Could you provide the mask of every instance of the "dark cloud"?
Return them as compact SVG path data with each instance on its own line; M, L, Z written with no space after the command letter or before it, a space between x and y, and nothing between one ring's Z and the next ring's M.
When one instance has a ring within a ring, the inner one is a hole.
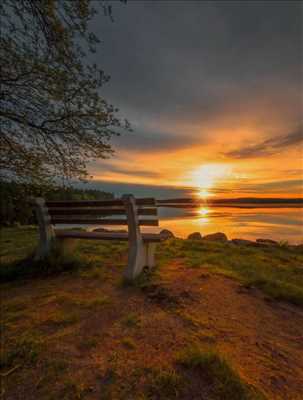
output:
M96 59L113 78L104 88L104 95L121 108L121 112L136 124L136 130L140 136L149 120L168 121L210 121L222 118L223 115L239 115L254 102L267 98L273 108L278 102L283 103L284 113L291 112L291 123L297 123L301 111L300 96L302 55L301 42L302 28L301 11L302 3L298 1L227 1L146 1L140 0L114 6L115 24L98 17L93 23L95 32L104 40ZM190 132L184 132L184 137L190 140ZM291 91L291 95L286 95L285 86ZM207 130L201 132L200 136L207 136ZM165 132L160 125L158 134Z
M272 155L288 149L290 147L296 145L303 145L303 129L300 128L291 133L273 138L268 139L256 144L247 146L231 151L224 153L225 156L238 159L247 158L264 157L262 156Z
M126 134L122 133L121 136L115 137L112 141L116 149L128 149L135 152L145 150L149 151L152 149L157 152L161 151L165 151L175 149L183 148L197 141L197 139L190 137L186 135L177 135L172 132L172 133L163 132L163 133L148 131L145 129L141 129L139 128L134 131Z

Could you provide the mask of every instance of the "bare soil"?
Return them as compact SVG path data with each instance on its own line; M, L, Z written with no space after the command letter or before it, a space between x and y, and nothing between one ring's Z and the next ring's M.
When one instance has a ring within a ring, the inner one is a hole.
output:
M159 276L141 287L124 287L121 282L121 266L108 266L101 277L84 277L80 275L65 274L55 277L3 285L2 290L3 324L2 347L11 350L21 336L38 338L41 342L35 362L15 360L12 366L0 370L3 374L17 365L15 370L3 378L2 397L7 400L33 399L122 399L167 398L147 390L152 371L179 369L176 365L176 354L190 342L198 343L206 348L214 348L227 359L243 380L257 388L269 399L282 400L303 400L303 310L295 306L271 300L255 289L247 289L237 281L204 269L188 268L177 260L160 269ZM211 390L200 377L193 374L188 389L175 394L176 399L211 399Z

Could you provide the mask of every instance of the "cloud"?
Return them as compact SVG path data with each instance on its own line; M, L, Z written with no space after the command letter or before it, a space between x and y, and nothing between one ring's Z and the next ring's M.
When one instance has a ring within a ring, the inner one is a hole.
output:
M142 127L146 118L188 121L218 118L229 104L243 104L243 98L249 99L252 95L262 97L269 92L271 87L292 86L298 93L301 76L301 35L302 31L300 3L289 2L286 6L280 2L254 2L190 1L183 2L175 1L152 2L148 1L129 1L126 6L115 7L115 24L97 19L93 22L93 30L104 40L96 59L113 78L103 89L104 95L113 101L132 122L138 118ZM235 106L234 111L235 115L239 115Z
M132 152L145 151L149 151L151 150L159 152L181 149L190 145L197 141L197 138L190 137L187 135L178 135L173 132L161 132L161 133L145 129L141 129L138 127L134 132L126 133L113 139L112 141L114 148L118 149L129 150Z
M125 6L118 2L114 6L114 23L97 15L92 22L92 28L102 42L93 60L113 79L101 88L101 95L120 109L120 115L129 119L134 129L134 133L126 133L112 139L113 148L117 151L113 159L91 164L95 177L106 180L176 184L186 182L184 176L196 167L208 162L225 162L222 152L232 159L249 159L274 154L301 143L301 132L295 131L277 137L275 132L286 133L290 127L296 127L301 119L302 95L302 62L301 47L302 27L300 2L262 1L159 1L129 0ZM273 158L267 164L265 158L258 163L259 170L254 176L268 180L275 176L296 177L280 171L286 168L295 170L301 167L299 158L285 164ZM215 193L222 196L240 185L238 181L233 185L227 185ZM243 170L255 169L255 164L244 161ZM242 190L255 190L251 187Z
M111 164L105 162L99 161L100 162L95 162L95 168L101 169L100 168L102 164L102 169L105 169L107 173L112 173L124 175L134 175L139 177L152 178L158 178L161 176L159 172L154 171L150 170L139 169L135 166L131 167L131 165L127 167Z
M228 157L237 159L252 158L261 157L275 154L285 150L290 147L295 145L299 145L303 144L303 130L301 127L296 130L285 135L280 136L268 139L256 144L245 146L239 149L233 150L223 154Z
M280 194L295 193L297 194L302 193L302 179L291 179L289 180L278 180L267 182L246 183L240 184L237 188L237 192L245 193L250 194L260 194L258 193L267 194Z

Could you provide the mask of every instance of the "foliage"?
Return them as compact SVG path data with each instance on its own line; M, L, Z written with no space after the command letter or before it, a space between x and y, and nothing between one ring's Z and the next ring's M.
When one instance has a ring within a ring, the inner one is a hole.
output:
M0 45L1 71L0 79L1 91L0 109L1 127L1 143L0 166L3 171L3 177L10 177L22 181L38 183L54 180L56 176L68 178L86 176L86 162L90 159L107 157L112 151L109 140L113 134L119 134L119 128L130 128L127 121L122 122L116 115L117 109L101 97L100 89L110 79L98 66L90 61L99 41L89 28L89 23L97 12L93 5L104 11L104 14L112 18L112 8L106 0L96 3L90 0L17 0L3 0L0 5L1 31Z
M37 197L41 196L45 197L49 200L100 200L113 199L113 194L97 190L89 189L78 189L70 187L62 188L59 187L39 185L39 186L28 184L12 182L6 182L2 181L1 183L0 210L0 225L11 225L16 223L25 224L33 224L35 220L33 213L33 207L30 201L30 197Z

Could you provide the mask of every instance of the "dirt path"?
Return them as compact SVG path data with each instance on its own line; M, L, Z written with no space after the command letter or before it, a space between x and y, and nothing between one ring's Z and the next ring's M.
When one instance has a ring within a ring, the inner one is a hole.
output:
M4 342L29 331L39 335L47 341L47 348L41 360L31 368L21 368L5 380L5 400L20 399L27 393L27 399L76 398L74 385L80 382L84 399L140 399L134 395L144 389L146 375L151 368L169 368L173 366L176 353L192 340L207 346L213 346L228 359L242 378L262 391L269 399L298 400L303 398L303 310L281 303L269 301L258 291L246 289L238 282L223 276L213 274L203 269L190 269L175 261L161 270L159 279L143 289L120 286L121 272L119 267L110 269L102 279L90 278L69 275L30 282L15 287L5 286L3 292L3 305L22 304L21 310L13 322L8 323L4 333ZM63 360L68 368L53 371L54 361ZM76 312L75 320L58 321L58 313L69 316ZM193 393L185 399L207 399L201 392ZM92 299L109 299L101 305ZM114 387L113 370L118 384ZM121 390L126 394L119 398ZM121 381L126 387L121 388Z
M232 363L245 379L249 382L260 388L272 399L303 399L303 311L296 307L268 300L258 291L245 288L235 281L222 276L203 273L199 270L189 270L181 265L175 264L168 267L163 273L163 277L173 291L187 291L194 295L195 300L187 310L190 315L197 321L197 330L201 335L202 341L204 333L206 341L209 335L213 340L218 349L228 356Z

